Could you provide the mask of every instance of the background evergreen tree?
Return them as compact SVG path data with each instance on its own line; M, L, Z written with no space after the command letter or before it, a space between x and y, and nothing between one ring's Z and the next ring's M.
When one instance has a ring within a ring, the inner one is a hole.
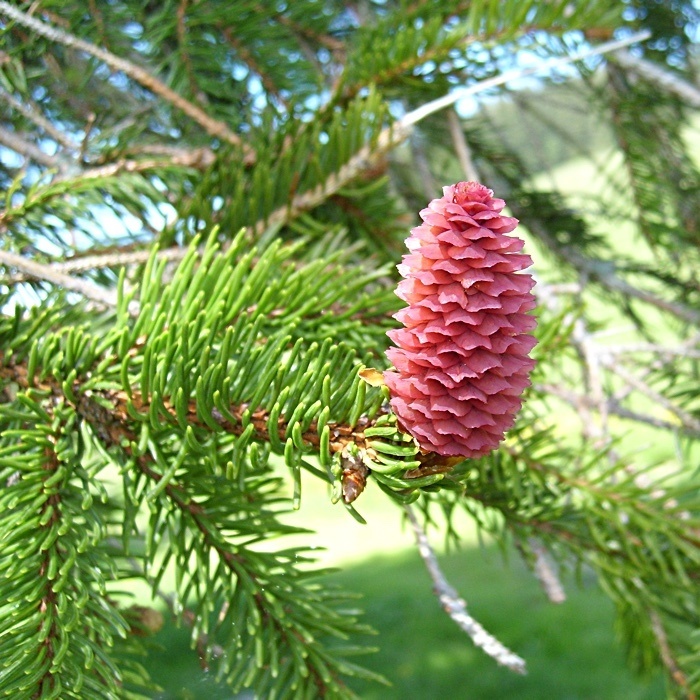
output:
M188 624L210 666L236 690L249 686L261 697L352 697L353 676L373 677L354 662L365 627L343 593L326 585L306 549L285 547L285 512L300 506L303 471L329 483L337 508L361 519L350 499L365 483L386 493L386 507L411 521L439 592L456 621L501 663L521 671L524 663L476 624L435 565L424 534L442 513L448 538L459 538L451 519L464 511L504 547L516 545L554 599L561 597L557 569L590 567L614 602L632 663L641 669L665 668L671 694L692 698L700 690L698 440L700 433L700 286L700 177L687 140L700 100L691 48L700 20L692 2L648 0L573 2L486 0L431 2L196 0L151 3L117 0L6 2L0 0L0 177L5 193L0 219L0 544L0 693L9 698L149 697L153 693L143 657L152 617L121 594L124 583L141 578L157 593L165 576L173 576L172 609ZM386 369L387 330L396 326L395 270L417 212L447 184L478 178L508 202L538 260L538 366L516 427L488 458L451 463L420 452L387 411L385 392L362 367ZM549 166L573 155L587 162L599 186L573 197L537 179ZM656 464L620 438L635 423L675 440L676 455ZM446 95L467 87L475 114L461 121ZM523 83L524 65L536 65L537 85ZM552 69L544 60L580 58Z

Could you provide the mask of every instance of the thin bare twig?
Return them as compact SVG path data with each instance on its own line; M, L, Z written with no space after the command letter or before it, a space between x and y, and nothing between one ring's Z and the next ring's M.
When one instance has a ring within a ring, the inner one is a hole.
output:
M102 61L113 70L120 71L149 90L167 101L202 126L208 134L228 142L242 147L247 158L253 160L254 154L226 124L212 117L174 91L146 70L131 62L80 38L30 16L4 0L0 0L0 12L10 18L47 39L84 52Z
M659 646L660 655L663 663L671 677L677 685L685 691L687 700L697 700L697 695L690 689L688 678L680 668L671 650L663 623L657 611L652 608L649 613L652 630Z
M538 539L532 537L527 540L531 550L535 557L534 569L533 570L536 577L550 602L557 604L565 602L566 598L566 594L546 548Z
M674 432L679 431L691 436L700 437L700 433L691 427L680 423L674 423L649 415L633 411L624 407L614 398L608 397L606 401L606 410L608 414L661 429ZM579 413L592 409L596 409L598 405L588 396L577 393L559 385L538 383L533 386L536 391L552 395L568 403Z
M456 155L461 168L464 173L467 180L474 181L479 181L478 173L472 158L470 149L457 113L455 109L448 109L446 114L449 129Z
M405 510L414 532L417 546L433 582L435 592L443 608L457 625L470 636L475 645L502 665L517 673L526 674L526 664L523 659L511 651L482 627L467 611L466 603L449 583L440 568L435 553L432 548L423 529L411 507L406 506Z

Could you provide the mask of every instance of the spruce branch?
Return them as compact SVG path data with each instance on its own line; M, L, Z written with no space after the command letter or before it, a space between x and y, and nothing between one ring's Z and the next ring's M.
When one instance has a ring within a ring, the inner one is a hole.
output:
M143 68L129 61L63 30L36 19L25 13L4 0L0 0L0 13L51 41L59 43L69 48L73 48L88 54L103 62L114 71L119 71L168 102L194 120L211 136L241 147L246 159L253 160L255 156L251 148L246 144L224 123L211 117L201 109L184 98Z
M468 613L466 602L448 582L441 569L425 532L411 506L405 506L405 511L413 529L417 547L433 582L435 592L443 608L454 622L471 638L475 645L499 663L516 673L526 674L526 664L524 660L510 650L483 628L484 627Z
M129 394L122 390L104 389L84 389L80 381L76 379L71 388L71 392L78 400L76 407L82 416L91 423L98 434L110 443L139 442L132 430L134 412L147 416L151 407L151 401L133 388ZM238 437L252 424L256 439L270 443L269 411L261 410L250 412L250 406L246 403L228 408L232 421L215 409L211 418L221 429ZM49 378L42 381L30 381L27 365L22 362L6 362L4 355L0 352L0 377L14 382L23 389L38 388L49 392L58 399L69 400L61 383ZM329 449L334 453L343 453L351 444L366 452L370 449L369 440L363 431L374 426L366 417L361 417L356 426L328 422L332 437L329 442ZM195 401L187 403L187 424L210 430L210 424L202 420ZM315 448L319 448L320 440L316 423L314 420L302 435L303 442ZM285 442L290 426L283 416L277 420L277 439ZM164 409L172 418L174 424L178 416L177 410L169 401L164 400ZM244 424L244 416L250 417Z
M120 550L109 551L104 542L106 527L99 511L91 507L96 489L94 475L105 465L91 457L80 459L75 412L65 401L42 402L39 392L22 392L22 400L5 407L0 415L3 457L0 472L7 473L8 454L12 454L21 476L0 492L3 503L0 518L4 555L0 564L0 578L5 606L0 621L0 648L3 658L2 687L8 697L75 697L77 687L92 696L117 695L125 677L108 656L117 639L126 637L127 624L104 592L104 574L113 567Z
M123 415L109 404L110 392L83 389L77 380L68 391L65 383L49 377L40 380L29 378L26 365L3 361L0 377L16 383L22 391L32 390L46 393L57 401L66 402L89 426L105 447L120 453L130 467L135 468L154 485L153 491L167 500L169 515L173 507L182 518L182 524L190 530L198 532L204 549L216 556L232 581L245 581L237 587L247 590L252 586L249 598L254 610L250 613L251 619L273 629L277 638L269 643L297 649L301 646L310 652L304 659L295 652L292 657L306 668L311 683L320 697L325 697L332 687L341 697L352 697L340 676L354 667L341 661L336 667L332 653L325 650L316 637L326 633L334 634L333 625L342 623L341 630L365 631L347 614L329 607L323 594L314 598L320 609L319 620L305 620L310 608L292 603L287 582L281 587L275 582L277 575L267 572L261 556L267 557L275 569L284 562L270 560L275 556L258 554L249 559L244 545L235 544L231 539L232 522L228 517L223 521L208 506L207 499L195 498L191 484L163 472L162 458L155 444L146 452L137 449L139 437L133 428L133 415ZM221 647L201 634L197 637L206 648L206 655L221 656ZM234 618L236 614L225 601L219 615L220 624L225 618ZM297 589L304 586L305 577L300 577L295 585ZM196 629L206 629L206 624L199 618ZM256 422L261 434L265 429ZM290 664L293 660L286 658L283 663ZM290 555L282 552L282 559ZM275 660L279 652L273 651Z

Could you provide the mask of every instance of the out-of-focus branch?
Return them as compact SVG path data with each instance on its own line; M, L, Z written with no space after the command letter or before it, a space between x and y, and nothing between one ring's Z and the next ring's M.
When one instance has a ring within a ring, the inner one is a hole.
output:
M147 159L129 159L123 158L111 163L83 170L79 175L69 178L78 181L112 177L123 172L141 172L177 166L204 170L211 165L214 159L214 153L208 149L197 149L187 150L183 149L167 157ZM54 182L66 180L68 176L56 178Z
M667 69L657 64L636 56L625 50L621 50L611 56L611 60L622 67L631 71L665 91L673 93L692 106L696 108L700 107L700 92L698 88Z
M43 116L34 105L26 105L11 94L0 88L0 98L6 101L11 107L37 126L55 141L71 151L78 151L79 145L75 142L63 131L55 127L53 123Z
M0 143L20 155L29 160L41 165L59 170L65 169L66 165L62 159L44 152L36 145L26 140L14 132L0 126Z
M600 359L602 364L635 389L654 401L657 405L661 406L678 418L682 425L688 428L694 433L700 434L700 422L690 414L685 411L655 390L638 377L637 377L612 359L602 354Z
M475 645L502 665L517 673L526 674L526 665L523 659L511 651L482 627L467 611L466 603L449 583L441 570L434 552L421 525L412 509L407 505L405 510L413 529L418 549L433 582L434 590L443 608L457 625L470 636Z
M103 307L112 308L116 306L117 300L115 292L104 288L89 281L73 277L54 270L48 265L44 265L7 251L0 250L0 265L15 268L19 270L30 278L49 282L70 291L75 292Z
M659 646L660 655L663 663L676 684L685 691L687 700L697 700L697 695L690 689L688 679L685 674L680 668L670 647L665 629L662 621L657 611L652 609L649 613L652 630Z
M254 153L226 124L206 114L202 109L185 99L143 68L58 28L34 18L4 0L0 0L0 13L19 23L47 39L84 52L102 61L113 70L120 71L152 92L165 100L194 120L210 135L235 145L241 146L247 159L254 160Z
M144 249L140 250L130 250L122 252L114 250L100 254L88 255L69 260L42 265L42 270L51 272L60 275L70 275L103 268L145 264L151 255L151 249ZM30 279L36 279L36 275L31 275L24 272L17 272L0 278L0 284L12 285L24 282ZM176 261L182 259L184 249L178 248L168 248L158 254L159 260Z
M448 109L446 114L449 129L456 155L462 169L467 179L471 181L479 181L478 173L472 158L470 149L455 109Z
M679 318L694 324L700 324L700 312L678 302L666 300L650 292L635 287L624 280L617 275L614 262L589 258L570 247L560 245L543 226L533 219L527 221L527 227L548 247L570 263L572 267L609 290L637 299L671 313Z
M607 402L603 385L602 372L599 348L592 337L583 318L577 318L574 323L570 337L572 344L580 356L584 383L591 402L598 412L600 424L596 425L590 414L586 414L586 420L582 420L583 435L601 447L608 443L610 438L609 434Z
M625 419L645 424L657 428L673 432L679 431L691 436L700 437L700 433L689 426L680 423L674 423L646 414L639 413L626 408L613 398L607 397L605 407L606 413ZM574 392L562 386L554 384L543 384L539 383L534 385L535 390L558 398L567 403L579 413L597 409L598 405L588 396Z
M693 436L700 435L700 421L652 388L641 378L622 366L620 358L624 351L649 351L660 356L670 355L696 356L697 335L678 346L668 348L651 344L628 346L601 345L588 330L584 320L580 318L574 322L571 337L572 343L577 350L584 369L587 394L582 395L560 385L548 384L535 385L537 390L553 395L570 404L579 415L585 435L594 439L607 439L607 417L609 413L624 418L667 430L680 431ZM678 420L677 424L652 416L630 410L620 404L619 400L605 392L602 381L602 370L606 370L623 382L625 397L635 391L641 393L674 415ZM558 296L549 285L540 282L537 286L537 295L545 305L554 311L559 309ZM602 424L596 427L591 414L592 410L597 412Z
M550 602L557 604L563 603L566 599L566 594L546 548L538 539L532 537L527 540L531 550L535 557L533 572Z

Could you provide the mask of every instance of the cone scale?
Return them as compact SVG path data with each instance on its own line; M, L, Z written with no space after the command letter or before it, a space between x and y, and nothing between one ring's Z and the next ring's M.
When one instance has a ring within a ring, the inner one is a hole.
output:
M513 424L534 362L528 355L537 341L528 333L536 327L536 319L527 313L535 307L532 276L521 272L532 264L530 256L521 253L523 241L507 234L517 228L517 219L500 214L506 202L493 196L493 191L476 182L462 182L443 188L443 197L433 200L420 214L423 223L412 230L406 242L409 252L398 267L403 278L395 293L409 305L394 316L404 327L387 333L397 346L386 352L395 369L384 372L384 380L390 391L390 403L403 428L413 436L423 450L447 456L480 457L495 449Z

